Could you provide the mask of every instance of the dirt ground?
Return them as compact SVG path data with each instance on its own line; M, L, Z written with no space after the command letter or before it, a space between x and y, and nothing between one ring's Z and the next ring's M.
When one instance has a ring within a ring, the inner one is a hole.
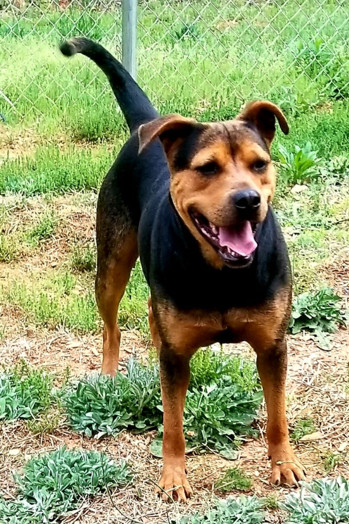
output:
M288 488L271 486L269 482L270 472L264 435L266 416L263 404L256 424L259 429L259 438L248 440L241 446L238 459L232 463L215 454L188 456L187 463L190 481L195 493L187 506L160 502L154 495L154 484L160 477L161 461L150 454L149 445L155 433L136 435L126 433L99 441L82 437L70 431L63 419L57 430L47 435L33 435L22 421L4 423L0 425L0 488L5 497L12 499L16 493L12 473L19 470L26 460L36 454L48 452L62 445L107 451L116 459L123 458L131 464L135 472L134 483L130 486L91 500L86 499L80 508L62 521L66 524L76 522L88 524L96 523L167 523L189 512L203 510L211 504L214 496L227 496L215 492L214 485L229 467L238 465L253 478L253 486L249 494L261 496L276 494L280 499L289 492ZM298 456L307 469L308 479L342 475L349 478L349 371L348 367L349 345L349 332L342 329L331 336L331 351L321 350L309 335L289 336L288 409L289 421L291 428L298 418L314 418L316 432L302 439L296 446ZM6 367L12 366L20 359L24 359L35 367L45 368L62 378L68 366L73 377L98 372L101 362L101 334L80 336L62 329L52 330L37 327L28 323L19 309L2 303L0 314L5 335L0 341L0 363ZM64 217L53 239L48 240L40 250L28 255L13 263L0 265L0 288L4 289L15 278L32 278L64 263L65 258L76 238L92 241L94 233L93 219L95 196L89 195L79 199L60 197L53 202L59 217ZM321 268L329 282L347 301L349 296L349 256L331 266ZM147 343L134 331L123 331L121 364L131 356L147 356ZM39 212L30 199L25 207L20 209L12 221L12 228L16 221L26 220L25 214ZM339 464L328 474L324 472L324 459L331 452L339 457ZM265 523L283 523L282 511L269 511ZM227 352L242 353L250 359L254 356L246 345L228 347Z

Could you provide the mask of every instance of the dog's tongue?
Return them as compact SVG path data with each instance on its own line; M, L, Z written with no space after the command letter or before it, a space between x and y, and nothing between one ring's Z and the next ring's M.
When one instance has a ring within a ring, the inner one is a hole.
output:
M257 244L254 238L252 229L250 221L246 221L241 224L235 227L220 227L218 236L220 245L228 247L237 253L242 256L247 256L254 252L257 247Z

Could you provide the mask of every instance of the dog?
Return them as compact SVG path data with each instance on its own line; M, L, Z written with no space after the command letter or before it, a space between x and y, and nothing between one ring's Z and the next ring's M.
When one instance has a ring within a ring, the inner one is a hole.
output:
M104 180L98 197L96 230L97 250L96 300L104 324L102 373L113 376L117 373L120 339L120 331L117 325L118 307L138 255L150 290L149 321L152 339L159 355L164 428L163 439L163 469L157 492L165 500L172 498L184 502L193 493L186 476L183 412L189 377L189 361L198 348L217 342L226 343L248 342L256 352L258 370L264 392L268 414L267 431L268 448L272 471L271 483L294 485L304 478L305 471L291 449L285 410L285 385L287 358L285 334L290 316L292 284L287 248L271 205L276 183L276 173L271 161L270 150L277 122L285 135L289 132L288 123L280 108L268 101L253 101L232 121L205 123L175 114L160 117L145 94L120 63L100 45L85 38L78 38L62 43L61 50L66 57L80 52L95 62L106 75L127 122L131 135Z

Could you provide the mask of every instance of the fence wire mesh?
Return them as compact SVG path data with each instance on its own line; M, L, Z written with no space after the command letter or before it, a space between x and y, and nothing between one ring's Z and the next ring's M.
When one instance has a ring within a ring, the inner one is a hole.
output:
M204 118L229 117L248 99L267 98L279 104L287 112L293 114L301 113L303 107L322 107L349 98L349 2L345 0L230 0L224 2L213 0L189 1L185 0L142 0L138 6L138 43L137 47L138 81L162 112L176 111ZM113 103L106 80L88 60L79 58L69 63L58 54L57 43L68 37L82 35L100 41L119 58L121 54L121 3L114 0L0 0L0 55L6 66L0 70L0 111L2 115L13 115L17 117L45 115L71 107L71 97L78 91L84 92L86 106L79 108L78 112L103 103L110 109ZM16 68L21 70L20 80L12 73Z

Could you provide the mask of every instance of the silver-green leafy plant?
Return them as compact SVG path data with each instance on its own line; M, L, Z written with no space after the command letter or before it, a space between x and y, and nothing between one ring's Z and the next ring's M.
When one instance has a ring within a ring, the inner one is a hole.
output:
M118 463L103 453L91 451L75 450L69 450L64 447L50 453L32 459L26 464L22 475L14 475L19 488L16 500L8 501L0 498L0 522L17 524L57 522L57 518L77 507L85 495L94 496L110 487L125 486L132 478L131 471L125 462Z
M265 522L264 513L262 510L262 500L252 497L242 496L238 498L234 498L230 497L225 500L221 500L217 499L213 508L203 515L197 513L191 516L185 516L180 520L180 524L233 524L261 524Z
M285 502L281 504L282 509L290 513L285 524L347 524L349 521L349 480L341 477L333 479L327 478L316 480L311 483L302 483L300 491L296 493L292 493L286 497Z

